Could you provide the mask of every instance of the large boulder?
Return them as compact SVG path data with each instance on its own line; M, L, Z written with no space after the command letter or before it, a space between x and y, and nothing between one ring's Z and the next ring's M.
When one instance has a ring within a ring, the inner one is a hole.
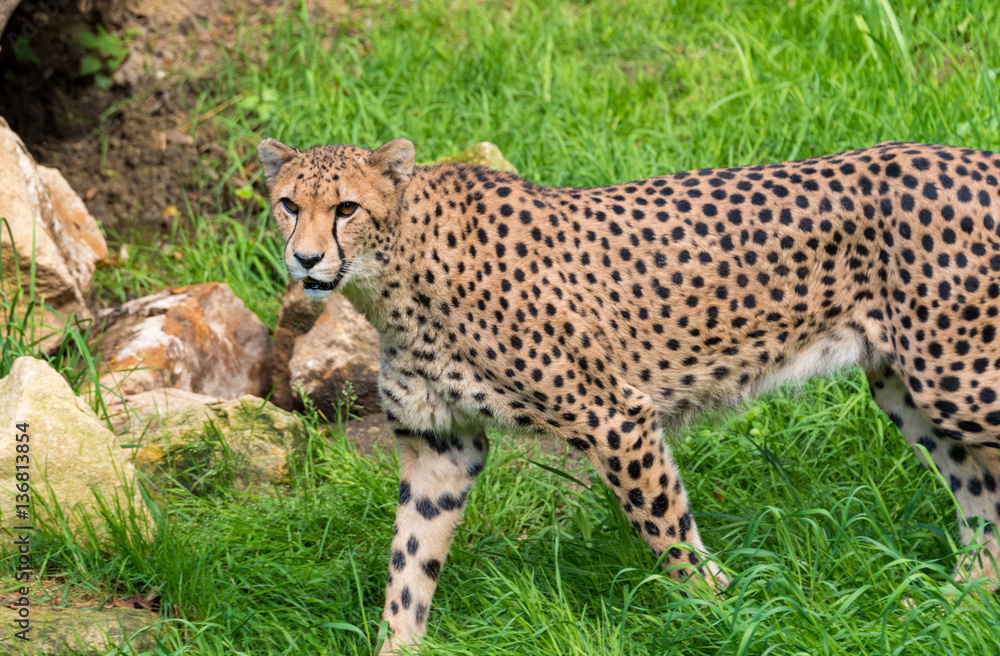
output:
M121 448L115 436L97 417L83 399L76 396L63 377L43 361L30 357L21 357L15 361L8 375L0 381L0 453L8 454L10 464L0 470L0 542L11 546L13 538L10 526L34 522L33 512L51 519L51 509L46 509L40 501L48 502L53 495L63 516L70 517L71 525L76 525L76 513L96 513L95 492L110 504L119 498L127 508L130 503L138 510L144 507L134 485L134 470L128 451ZM18 446L27 444L29 484L33 505L27 519L14 506L17 481L14 461ZM16 440L26 432L28 440Z
M237 399L222 399L174 389L160 389L128 397L109 407L109 415L121 442L134 450L134 463L154 492L162 492L178 484L197 494L208 494L219 488L260 491L289 482L289 457L305 447L307 439L306 427L300 418L260 398L247 395Z
M265 397L270 389L271 342L268 329L253 312L223 283L205 283L183 287L169 288L125 304L111 317L98 345L104 370L101 381L115 395L131 395L163 387L170 387L215 397L234 398L247 394Z
M24 293L16 312L24 312L30 296L32 258L35 266L34 290L36 298L51 307L52 311L38 309L35 321L54 330L60 329L71 314L79 318L91 317L83 297L83 291L89 283L97 263L107 257L107 246L98 226L80 199L57 170L37 165L18 136L0 119L0 219L6 219L6 225L0 222L0 255L2 259L2 285L8 294L13 293L18 278ZM55 345L55 339L48 339L43 346ZM0 309L0 323L8 320Z
M334 420L339 405L344 411L342 393L347 383L351 382L356 398L353 411L361 415L380 412L377 382L380 359L380 343L378 334L363 315L354 310L349 301L340 294L334 294L325 301L314 301L305 296L301 282L292 282L287 289L275 333L274 354L272 369L273 403L287 409L302 409L300 392L304 391L315 405L329 420Z

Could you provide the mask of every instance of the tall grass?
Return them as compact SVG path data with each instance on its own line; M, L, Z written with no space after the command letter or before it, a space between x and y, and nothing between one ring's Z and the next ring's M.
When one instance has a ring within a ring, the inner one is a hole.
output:
M298 146L340 141L373 147L402 134L416 142L419 160L431 160L483 139L494 140L527 177L542 184L597 185L690 168L775 161L864 146L883 140L915 140L997 149L1000 144L997 75L1000 62L1000 9L993 1L892 3L882 0L747 1L583 2L532 0L512 2L423 2L401 11L378 12L371 22L348 27L330 38L331 26L298 10L281 20L261 51L259 34L248 30L233 51L234 63L220 72L218 88L225 98L241 92L240 111L225 116L233 138L252 141L268 135Z
M34 256L34 233L31 253L21 255L16 248L8 219L0 217L0 245L6 238L10 244L11 272L6 273L0 267L0 378L7 376L16 359L25 356L34 357L45 361L65 376L73 391L78 394L101 388L99 357L88 343L93 323L89 320L82 320L72 314L63 318L55 308L47 304L37 288L37 268ZM105 398L100 394L87 394L94 408L102 416L106 415ZM23 274L23 264L27 264L27 275Z

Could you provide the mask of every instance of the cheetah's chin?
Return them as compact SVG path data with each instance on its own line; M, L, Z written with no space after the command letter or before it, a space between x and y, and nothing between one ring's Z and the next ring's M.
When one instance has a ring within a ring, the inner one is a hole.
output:
M304 288L304 292L306 296L311 299L318 300L322 300L332 296L332 290Z

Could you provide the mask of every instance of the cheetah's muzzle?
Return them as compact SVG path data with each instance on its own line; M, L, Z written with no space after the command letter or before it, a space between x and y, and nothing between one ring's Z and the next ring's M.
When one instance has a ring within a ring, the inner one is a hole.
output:
M963 518L981 517L989 524L981 559L959 575L997 577L992 562L1000 560L994 527L1000 516L1000 155L971 149L896 143L793 162L689 171L601 188L548 188L506 173L465 165L417 167L412 143L399 138L374 151L351 146L322 146L303 153L268 139L258 149L279 226L286 240L286 263L300 276L334 277L333 262L350 263L350 272L330 284L307 278L306 289L324 292L339 288L381 334L381 404L395 433L401 472L384 613L391 635L382 653L416 641L425 631L433 592L470 488L487 461L486 427L547 432L584 451L640 535L677 578L696 573L723 589L728 584L717 563L706 557L687 495L661 431L701 409L738 403L777 386L856 365L865 369L874 399L920 454L928 454L959 502ZM964 520L958 529L966 546L974 533Z

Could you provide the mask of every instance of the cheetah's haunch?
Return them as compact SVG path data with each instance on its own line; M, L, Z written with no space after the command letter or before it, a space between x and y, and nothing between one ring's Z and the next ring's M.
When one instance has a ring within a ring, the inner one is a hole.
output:
M876 401L913 445L922 445L949 482L966 517L1000 521L1000 401L1000 348L996 327L1000 294L999 155L975 150L897 143L794 162L738 168L703 169L602 188L546 188L507 174L458 164L416 169L413 144L400 138L372 151L350 146L324 146L301 152L267 139L258 147L276 218L286 240L285 259L289 272L315 297L340 289L381 334L380 396L400 450L401 478L385 611L391 634L384 651L415 641L425 630L432 594L468 492L487 457L486 427L548 431L585 452L648 545L679 575L696 569L723 588L726 580L704 553L684 488L660 429L708 406L738 402L771 387L852 365L865 368ZM996 576L991 560L999 553L993 540L972 573ZM971 534L964 521L959 529L967 544Z

